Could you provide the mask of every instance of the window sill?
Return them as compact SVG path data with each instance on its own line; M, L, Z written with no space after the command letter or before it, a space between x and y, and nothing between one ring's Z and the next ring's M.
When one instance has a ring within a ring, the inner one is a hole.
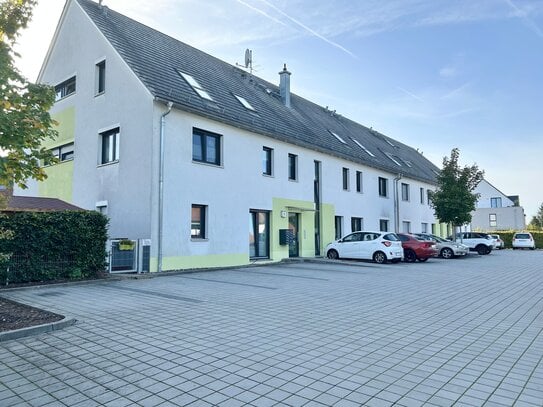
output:
M262 173L262 176L269 178L275 178L273 174L268 174Z
M207 238L197 238L191 237L190 241L193 242L207 242L210 240Z
M192 160L192 163L195 164L201 165L218 168L224 168L223 164L217 164L201 161Z
M119 162L119 160L115 160L110 162L99 164L98 163L97 168L110 166L111 165L118 164Z
M102 91L97 93L96 92L95 97L97 97L101 96L105 94L105 91Z
M291 182L297 182L295 183L299 182L298 179L290 179L289 177L288 181Z

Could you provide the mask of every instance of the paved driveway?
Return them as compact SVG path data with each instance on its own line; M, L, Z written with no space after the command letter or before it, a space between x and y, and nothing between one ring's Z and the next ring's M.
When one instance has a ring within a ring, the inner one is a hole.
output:
M508 251L454 260L432 259L426 263L387 265L360 263L355 265L299 263L168 276L158 278L1 292L6 297L78 318L78 324L59 331L0 344L0 406L36 406L188 406L363 406L453 406L542 406L543 394L543 251Z

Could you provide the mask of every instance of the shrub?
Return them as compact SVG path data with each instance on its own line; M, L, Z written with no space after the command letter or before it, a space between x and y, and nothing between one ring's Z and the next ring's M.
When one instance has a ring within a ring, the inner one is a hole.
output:
M107 218L98 212L90 211L61 211L59 212L18 212L0 216L0 230L10 231L10 238L0 238L0 284L32 282L99 277L106 270L106 262Z

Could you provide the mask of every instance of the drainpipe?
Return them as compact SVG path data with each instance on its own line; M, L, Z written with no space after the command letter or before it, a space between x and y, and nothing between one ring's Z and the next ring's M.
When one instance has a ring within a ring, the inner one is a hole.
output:
M163 229L163 195L164 173L164 142L165 122L165 118L171 111L173 104L170 100L167 104L168 110L161 115L160 124L160 134L159 157L159 177L158 218L158 272L162 272L162 261L163 255L162 251Z
M399 208L399 193L398 182L402 179L402 175L400 172L394 179L394 223L395 233L399 233L399 217L400 213Z

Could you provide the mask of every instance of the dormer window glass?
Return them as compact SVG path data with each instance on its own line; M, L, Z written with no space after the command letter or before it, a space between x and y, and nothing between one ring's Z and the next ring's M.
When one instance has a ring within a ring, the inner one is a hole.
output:
M344 144L347 144L344 139L334 132L330 131L329 131L337 140Z
M397 159L392 155L388 153L385 153L388 158L397 165L400 166L402 166L398 160L400 159Z
M240 96L236 95L234 95L239 102L247 109L251 111L256 112L256 111L252 105L244 98Z
M212 97L210 96L208 92L203 89L203 88L191 75L178 71L178 72L183 78L192 88L199 96L207 100L212 101L213 101Z
M358 141L354 139L352 139L355 144L356 144L369 155L372 157L375 157L375 155L371 152L363 145Z

